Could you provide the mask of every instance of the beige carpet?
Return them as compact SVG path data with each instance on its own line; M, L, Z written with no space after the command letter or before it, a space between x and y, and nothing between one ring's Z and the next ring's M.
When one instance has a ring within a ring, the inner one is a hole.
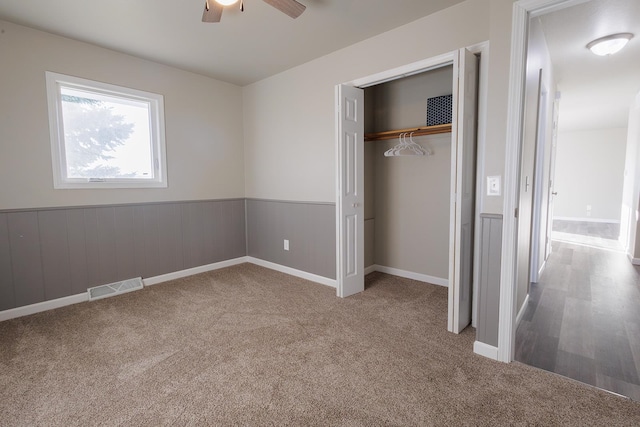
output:
M473 354L474 331L469 328L460 336L446 333L447 289L377 273L368 276L365 293L343 300L335 297L335 290L252 265L246 264L151 287L137 292L0 323L0 422L1 426L179 425L332 425L355 426L390 425L640 425L640 404L518 363L502 364Z

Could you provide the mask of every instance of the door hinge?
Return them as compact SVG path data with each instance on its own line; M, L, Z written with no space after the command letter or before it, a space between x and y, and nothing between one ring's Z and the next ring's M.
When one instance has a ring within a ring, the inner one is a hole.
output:
M515 208L514 217L517 218L518 218L518 208Z

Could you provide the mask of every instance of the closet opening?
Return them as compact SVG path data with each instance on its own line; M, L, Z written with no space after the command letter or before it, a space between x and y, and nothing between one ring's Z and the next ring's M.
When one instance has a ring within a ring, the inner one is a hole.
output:
M365 274L376 271L443 286L448 285L452 135L451 130L451 99L453 83L453 65L446 66L364 88L364 260ZM428 99L442 102L442 107L438 109L444 120L438 120L437 133L421 135L420 129L427 129ZM412 141L414 149L409 148Z
M478 241L474 225L479 208L476 204L476 166L478 119L478 73L479 57L465 49L336 87L337 170L337 293L341 298L364 291L364 275L376 271L448 287L448 331L459 333L472 322L474 280ZM440 107L439 115L451 115L449 119L436 124L427 122L427 103L450 101L450 106Z

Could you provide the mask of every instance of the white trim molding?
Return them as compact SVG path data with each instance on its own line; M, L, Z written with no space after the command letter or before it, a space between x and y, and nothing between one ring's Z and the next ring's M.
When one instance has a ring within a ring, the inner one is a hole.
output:
M546 260L544 260L538 271L538 279L540 278L544 271L546 267Z
M377 265L374 264L364 268L364 274L365 276L373 272L378 271L377 269Z
M552 220L558 220L571 221L582 222L605 223L619 224L621 223L620 219L593 218L591 217L564 217L554 216Z
M337 284L336 280L317 275L285 266L249 256L245 258L247 262L294 276L331 287L336 288Z
M278 264L249 256L245 256L237 258L197 267L196 267L142 280L145 286L150 286L168 281L186 277L197 274L220 269L244 263L250 263L311 281L335 288L336 286L336 280L317 275Z
M166 274L143 279L143 283L145 287L154 285L202 273L216 270L244 263L250 263L298 277L321 284L335 288L337 284L335 280L316 275L277 264L248 256L237 258L178 271ZM0 311L0 322L16 318L38 313L74 304L88 301L88 292L84 292L79 294L2 311Z
M83 293L51 300L7 310L0 311L0 322L3 321L21 317L59 308L70 305L88 301L88 292L83 292Z
M68 75L45 71L52 163L54 189L82 189L135 188L166 188L168 184L165 134L164 101L163 95ZM65 136L63 98L65 89L67 94L73 94L79 91L88 99L98 101L121 103L131 106L135 105L146 111L147 122L137 124L148 128L148 140L143 146L149 147L150 168L144 177L91 177L86 175L81 177L74 177L67 162L67 142Z
M240 257L238 258L232 259L210 264L187 269L143 279L144 286L150 286L173 280L174 280L202 273L232 266L248 262L248 257Z
M452 64L456 51L453 51L405 65L354 80L343 84L362 88L377 85L423 72ZM479 49L479 47L475 46L473 47Z
M516 318L516 328L517 328L521 321L527 308L530 296L531 295L527 294L524 301L523 302L522 306L519 311Z
M633 265L640 265L640 258L634 258L632 254L627 253L627 256L630 261L632 264Z
M424 274L412 272L395 268L378 265L372 265L365 270L365 273L370 272L376 271L396 276L410 279L445 287L449 287L449 283L448 279L441 278Z
M15 308L7 310L0 311L0 322L42 312L59 308L70 305L89 301L89 292L83 292L83 293ZM142 280L145 287L205 272L219 269L239 264L248 262L247 257L238 258L188 269L148 278Z
M512 361L515 338L515 305L516 291L515 287L516 275L516 264L517 222L515 216L515 211L518 205L518 179L524 95L524 77L528 11L522 5L520 1L513 5L510 76L507 123L507 138L505 150L504 200L503 219L502 258L499 312L499 324L497 360L508 362Z
M498 360L498 348L479 341L475 341L473 349L474 353L494 360Z

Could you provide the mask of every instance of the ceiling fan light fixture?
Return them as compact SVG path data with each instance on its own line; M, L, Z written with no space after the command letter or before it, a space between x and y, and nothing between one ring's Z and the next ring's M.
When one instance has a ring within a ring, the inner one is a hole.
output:
M593 53L600 56L605 56L614 54L621 50L629 41L634 35L631 33L618 33L596 39L587 44L587 48Z
M229 6L234 4L238 2L240 0L214 0L221 5L225 6Z

